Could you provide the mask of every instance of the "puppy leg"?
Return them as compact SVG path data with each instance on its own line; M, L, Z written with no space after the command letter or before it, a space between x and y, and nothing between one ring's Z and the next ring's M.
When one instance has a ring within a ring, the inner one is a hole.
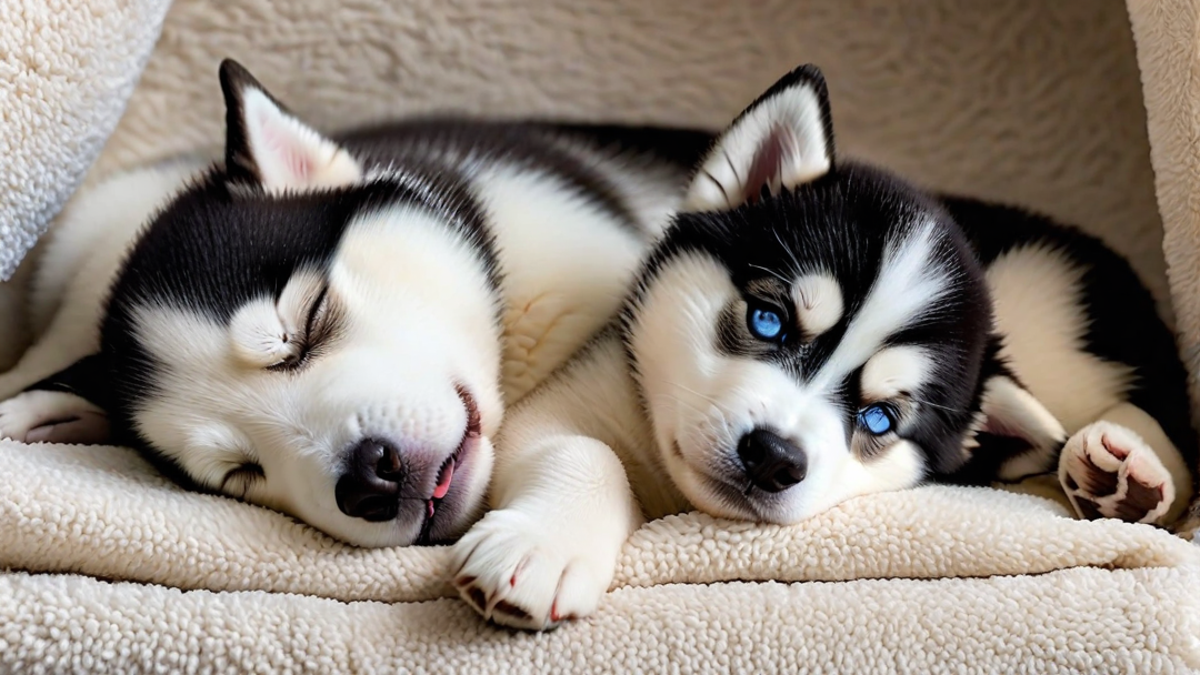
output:
M109 440L109 427L107 417L103 410L79 396L61 391L31 390L0 403L0 439L31 443L41 442L79 444L100 444Z
M1059 463L1059 480L1079 517L1090 519L1104 517L1162 525L1173 523L1182 513L1192 496L1192 483L1190 473L1181 455L1156 420L1136 406L1125 402L1107 411L1101 419L1077 431L1064 446Z
M456 544L453 554L453 580L463 598L485 617L504 625L524 629L543 630L557 626L563 620L591 615L610 585L621 548L631 533L640 525L641 515L621 462L611 448L594 438L557 434L519 448L519 456L500 461L494 481L493 503L495 507Z
M106 374L101 360L97 355L82 359L63 370L35 383L17 395L0 403L0 439L14 440L28 443L45 442L83 444L98 444L107 442L110 436L107 414L95 401L104 400L103 378Z
M34 264L35 250L20 265L11 279L0 283L0 373L7 371L15 365L29 344L31 336L28 300L29 282Z

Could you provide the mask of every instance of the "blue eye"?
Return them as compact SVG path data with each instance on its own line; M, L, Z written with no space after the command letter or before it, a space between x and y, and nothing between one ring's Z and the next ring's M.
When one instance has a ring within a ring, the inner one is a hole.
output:
M762 340L771 341L781 338L783 331L783 321L779 313L768 309L751 307L747 318L749 331L756 337Z
M888 407L880 404L875 404L866 407L860 410L857 415L859 425L874 435L882 435L892 430L894 423L893 414Z

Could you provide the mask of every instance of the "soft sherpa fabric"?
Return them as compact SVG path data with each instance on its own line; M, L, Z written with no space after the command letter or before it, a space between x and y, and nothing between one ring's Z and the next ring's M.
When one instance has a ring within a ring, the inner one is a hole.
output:
M1129 9L1142 76L1158 202L1164 229L1163 246L1178 323L1182 354L1192 376L1190 382L1195 422L1200 422L1200 320L1200 154L1196 151L1200 136L1200 3L1193 0L1129 0Z
M69 196L75 191L116 125L156 39L171 0L4 0L0 13L0 280L8 279Z
M1138 60L1141 67L1157 192L1164 229L1163 247L1170 280L1170 294L1177 311L1180 348L1189 373L1189 388L1193 406L1193 424L1200 424L1200 155L1196 150L1200 137L1200 3L1193 0L1129 0L1129 12L1138 47ZM1198 493L1187 516L1192 527L1200 528L1200 497Z
M96 581L85 577L12 574L0 579L0 616L20 618L0 625L0 671L24 673L99 672L262 673L672 673L907 674L1128 673L1162 675L1196 672L1181 654L1193 650L1200 608L1192 604L1190 616L1181 613L1181 600L1200 580L1200 576L1188 570L1074 568L1044 575L944 580L864 580L836 583L734 583L623 588L610 593L593 619L546 634L520 634L485 626L462 601L446 599L421 603L344 603L319 598L251 592L219 593Z
M796 528L720 523L694 514L651 523L628 544L614 586L597 616L546 635L524 635L487 627L446 588L443 549L362 550L343 547L278 514L219 498L184 493L156 476L127 450L0 444L0 566L12 570L0 576L0 672L664 672L1158 673L1200 672L1200 550L1146 526L1072 521L1050 502L985 490L931 488L855 500ZM241 59L287 104L323 128L442 108L506 115L531 114L720 126L781 73L806 60L821 64L829 78L842 152L881 162L929 186L1026 204L1092 229L1128 255L1161 300L1167 297L1138 70L1125 7L1117 0L1055 2L942 0L752 3L619 0L563 4L503 1L176 0L140 86L90 177L220 140L221 116L215 69L224 55ZM1158 172L1172 255L1172 288L1195 275L1193 128L1197 0L1131 0ZM1200 343L1200 319L1184 326L1190 344Z
M9 444L0 446L6 480L0 491L0 567L126 580L114 585L78 577L6 575L0 583L0 664L15 670L54 664L124 672L157 664L200 671L310 669L452 672L567 671L660 672L672 662L685 669L743 672L969 672L1184 672L1200 663L1200 548L1148 526L1074 520L1052 501L986 489L935 487L859 498L792 528L725 522L692 513L646 524L628 543L600 615L537 638L486 627L447 585L448 548L358 549L341 545L278 513L213 496L185 492L158 478L146 463L124 449Z

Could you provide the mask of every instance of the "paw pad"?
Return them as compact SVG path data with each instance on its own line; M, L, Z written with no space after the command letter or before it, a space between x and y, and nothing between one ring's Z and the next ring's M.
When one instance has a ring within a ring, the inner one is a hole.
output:
M1155 454L1139 436L1124 427L1104 422L1097 422L1077 432L1064 446L1059 468L1060 482L1079 516L1086 519L1115 518L1129 522L1156 523L1166 512L1175 496L1170 475Z

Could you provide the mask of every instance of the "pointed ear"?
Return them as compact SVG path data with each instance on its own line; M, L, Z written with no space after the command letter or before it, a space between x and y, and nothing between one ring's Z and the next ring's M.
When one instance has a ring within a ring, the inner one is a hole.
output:
M347 185L361 178L362 170L358 162L343 149L317 132L290 113L240 64L227 58L220 64L219 75L226 106L226 170L232 182L261 186L267 193Z
M696 211L714 211L730 209L759 199L765 190L769 195L811 181L827 173L834 163L834 148L829 101L825 81L819 69L812 65L804 65L782 78L739 115L719 138L699 168L687 195L685 209Z

